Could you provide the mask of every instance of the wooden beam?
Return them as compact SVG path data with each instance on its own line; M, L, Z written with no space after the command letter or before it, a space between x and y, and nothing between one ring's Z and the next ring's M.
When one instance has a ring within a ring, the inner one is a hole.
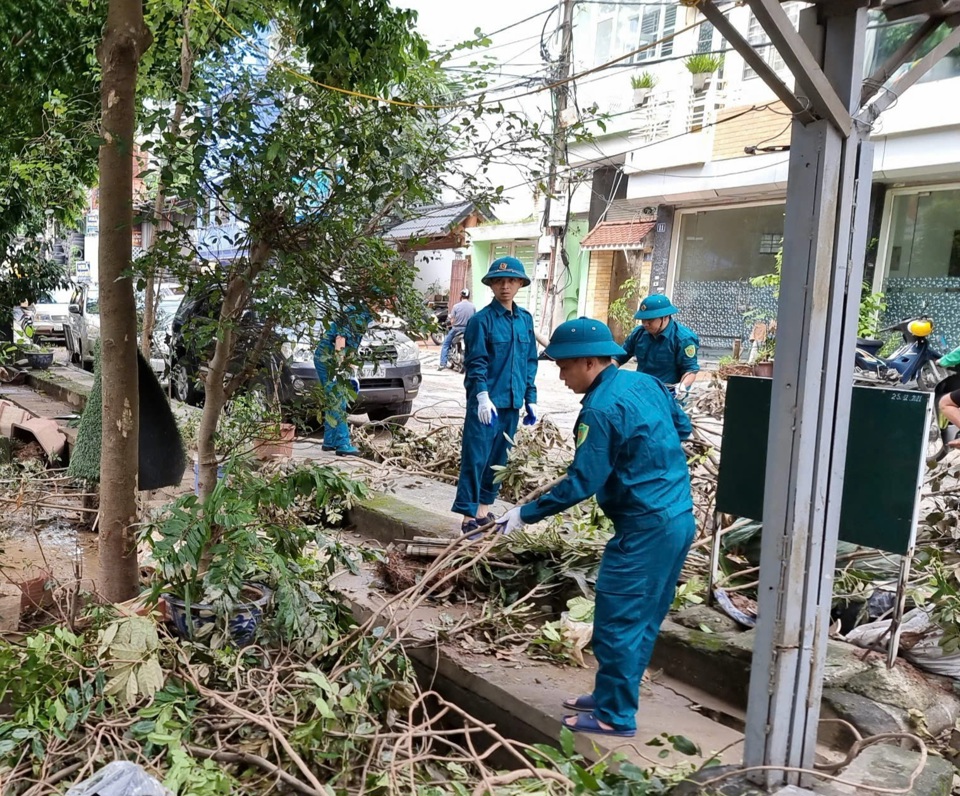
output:
M884 110L891 106L900 95L926 74L944 57L951 51L960 45L960 15L946 19L948 26L955 26L951 33L918 62L906 73L893 83L889 89L872 103L859 111L857 119L872 125Z
M801 123L806 124L814 120L814 115L809 110L808 105L796 97L794 93L780 78L763 57L741 34L722 11L714 4L713 0L705 0L700 6L700 10L725 40L743 57L745 61L784 104L791 113L795 114Z
M940 26L942 20L928 17L914 33L880 66L864 81L860 99L861 110L869 101L885 84L897 69L909 60L917 50Z
M848 110L840 99L814 57L780 5L779 0L747 0L757 19L778 52L793 74L800 91L806 94L812 109L820 118L828 119L845 137L851 133L852 119Z

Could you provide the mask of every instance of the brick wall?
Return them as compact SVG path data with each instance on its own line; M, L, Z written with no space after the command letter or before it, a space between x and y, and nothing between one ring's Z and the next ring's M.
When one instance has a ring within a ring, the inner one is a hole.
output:
M588 316L606 322L608 317L608 307L613 273L614 251L591 251L587 287L586 311Z
M783 103L778 101L767 109L750 112L730 121L725 121L746 111L750 106L723 109L717 113L717 125L714 131L713 160L719 160L744 157L744 147L760 145L768 146L789 144L791 135L791 118Z

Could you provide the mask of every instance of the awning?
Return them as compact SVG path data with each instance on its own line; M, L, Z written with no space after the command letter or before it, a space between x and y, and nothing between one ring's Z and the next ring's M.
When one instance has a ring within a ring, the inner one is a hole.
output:
M638 250L643 248L642 241L654 227L657 222L645 221L628 221L624 222L602 222L596 225L581 241L580 248L584 250Z

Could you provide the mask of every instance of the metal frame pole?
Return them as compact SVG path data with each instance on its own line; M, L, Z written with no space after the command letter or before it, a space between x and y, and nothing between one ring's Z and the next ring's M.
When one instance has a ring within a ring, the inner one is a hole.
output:
M869 152L861 150L858 131L823 119L805 126L795 120L792 134L778 328L767 465L759 589L759 619L751 673L744 757L744 765L810 769L813 762L837 541L852 382L851 373L862 272L871 167ZM804 44L822 66L831 92L851 115L859 103L866 13L865 3L847 14L827 17L819 28L816 8L802 12L801 28ZM768 786L801 782L796 772L768 770L753 778Z

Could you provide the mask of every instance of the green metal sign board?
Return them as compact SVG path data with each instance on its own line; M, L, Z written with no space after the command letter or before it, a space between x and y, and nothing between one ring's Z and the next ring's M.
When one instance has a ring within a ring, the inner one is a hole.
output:
M854 386L841 506L839 537L843 541L903 555L911 549L914 539L921 464L924 458L931 396L927 393L898 389ZM772 385L772 379L749 377L732 377L728 380L716 503L718 511L758 520L762 519Z

